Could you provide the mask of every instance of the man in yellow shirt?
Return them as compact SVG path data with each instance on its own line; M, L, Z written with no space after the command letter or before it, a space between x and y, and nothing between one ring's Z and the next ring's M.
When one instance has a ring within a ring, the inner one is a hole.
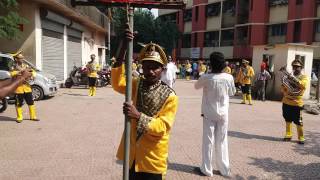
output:
M86 67L88 71L89 90L89 96L95 96L96 94L96 86L97 76L97 72L98 72L100 68L99 64L95 62L95 55L93 54L92 53L90 57L91 59L92 60L87 63Z
M231 72L232 72L230 67L229 66L229 62L227 61L225 62L226 66L223 71L225 73L231 74Z
M301 71L303 67L303 63L299 60L294 60L292 63L293 74L288 74L290 75L286 78L289 79L296 84L299 90L298 92L292 92L289 87L285 84L283 83L281 87L281 91L283 92L283 97L282 101L283 103L282 110L283 116L286 122L286 133L284 139L284 141L290 141L292 137L292 132L291 130L292 126L292 122L297 125L298 143L300 144L304 144L305 138L304 139L302 116L301 111L304 104L303 100L302 98L305 90L308 83L308 79L306 75L301 74Z
M199 61L199 68L198 66L199 77L201 77L204 73L205 75L205 73L207 69L207 68L203 61Z
M29 81L25 81L25 82L18 86L16 90L15 89L16 99L16 104L15 102L17 117L16 122L21 123L23 120L23 112L22 108L24 100L25 100L28 105L29 109L30 120L37 121L39 121L36 116L36 112L33 98L32 93L32 89ZM31 72L33 77L35 77L35 71L34 71L24 63L23 64L24 56L20 53L15 56L14 55L15 63L11 72L11 76L15 78L16 77L20 76L23 71L27 71Z
M241 84L241 88L243 96L243 101L240 103L245 104L246 104L246 99L248 99L249 105L252 105L251 87L251 79L254 75L254 71L252 67L249 65L249 61L248 61L244 59L242 61L242 65L238 73L237 77L237 81Z
M123 111L131 120L130 149L130 180L143 179L161 180L166 173L167 167L168 149L170 133L176 114L178 102L178 98L173 90L167 85L161 81L161 74L164 69L165 64L167 64L167 59L165 54L161 47L154 43L150 43L145 46L140 53L139 59L142 63L143 73L143 78L132 78L132 99L133 103L123 103ZM120 56L112 69L112 86L114 90L122 94L125 93L126 84L124 71L123 60L124 56L120 52ZM124 138L123 136L117 153L117 157L120 161L124 159ZM132 40L133 36L127 32L127 41ZM125 52L127 46L122 46L122 52Z

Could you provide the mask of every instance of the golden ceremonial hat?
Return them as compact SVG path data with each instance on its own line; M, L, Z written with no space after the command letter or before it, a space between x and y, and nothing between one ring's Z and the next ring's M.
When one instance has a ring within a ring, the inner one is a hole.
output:
M155 61L163 65L166 65L167 63L167 58L165 53L161 47L162 46L160 46L156 44L151 42L151 43L145 45L140 52L139 57L139 59L141 62L146 61Z
M298 66L302 67L303 65L302 61L298 59L297 59L293 61L291 65L294 66Z

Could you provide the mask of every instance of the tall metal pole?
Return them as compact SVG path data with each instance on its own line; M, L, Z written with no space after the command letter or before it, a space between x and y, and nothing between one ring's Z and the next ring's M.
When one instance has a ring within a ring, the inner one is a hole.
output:
M320 64L319 62L318 69L318 80L316 88L316 98L318 103L320 103Z
M110 42L111 44L110 39L111 39L110 36L111 36L110 34L111 30L110 32L111 28L110 29L111 24L111 12L110 13L109 11L111 11L111 9L112 8L108 8L108 23L107 22L108 36L108 42L107 46L108 50L107 58L107 62L106 62L107 64L110 63L111 47Z
M125 64L126 78L126 92L125 101L129 103L131 103L132 95L132 65L133 45L133 41L129 41L128 44L126 60ZM123 180L129 180L129 165L130 145L130 133L131 123L130 119L126 114L125 116L125 149L124 154L123 175ZM127 7L128 19L129 27L132 34L133 32L133 15L134 9L128 5Z

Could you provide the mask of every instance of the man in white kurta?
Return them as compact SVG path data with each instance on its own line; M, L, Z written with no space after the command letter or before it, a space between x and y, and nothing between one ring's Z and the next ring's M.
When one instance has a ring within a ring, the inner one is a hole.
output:
M222 73L224 66L224 58L223 54L215 52L210 57L212 73L206 74L200 77L200 78L195 84L195 88L198 89L203 88L202 106L203 124L202 161L200 168L201 173L207 176L213 176L213 163L215 163L219 172L224 176L230 176L230 171L228 149L227 133L228 129L228 117L229 101L229 97L235 94L236 90L234 84L233 76L226 73Z
M163 71L161 76L161 80L166 83L169 87L173 88L173 85L176 79L176 75L177 69L176 65L172 62L172 59L170 55L168 58L169 63L166 66L166 70Z

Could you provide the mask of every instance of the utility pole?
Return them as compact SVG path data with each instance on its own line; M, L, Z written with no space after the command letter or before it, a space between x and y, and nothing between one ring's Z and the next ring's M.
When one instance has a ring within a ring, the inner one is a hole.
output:
M316 98L318 103L320 103L320 62L318 65L318 79L316 91Z

